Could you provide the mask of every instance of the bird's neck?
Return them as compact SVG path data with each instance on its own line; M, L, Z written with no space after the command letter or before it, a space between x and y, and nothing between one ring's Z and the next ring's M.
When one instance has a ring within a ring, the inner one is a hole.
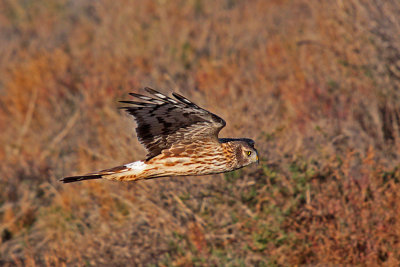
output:
M221 146L223 150L223 153L226 158L226 162L227 162L231 163L229 167L233 170L237 168L237 163L236 152L237 146L233 140L232 138L232 141L223 142L222 141Z

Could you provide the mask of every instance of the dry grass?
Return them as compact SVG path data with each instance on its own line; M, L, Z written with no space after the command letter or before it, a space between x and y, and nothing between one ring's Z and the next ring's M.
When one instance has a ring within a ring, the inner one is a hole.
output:
M217 1L134 1L17 1L7 0L0 3L0 174L0 264L5 265L50 266L77 265L123 266L131 264L157 266L272 266L310 264L348 264L397 266L400 262L400 219L399 215L400 191L400 5L398 1L353 0L347 1ZM263 163L236 172L216 176L160 179L135 183L89 182L63 186L57 181L60 177L97 170L143 158L144 152L134 135L132 120L117 110L117 101L145 86L158 88L167 93L176 90L225 118L228 124L221 134L226 137L244 136L255 139Z

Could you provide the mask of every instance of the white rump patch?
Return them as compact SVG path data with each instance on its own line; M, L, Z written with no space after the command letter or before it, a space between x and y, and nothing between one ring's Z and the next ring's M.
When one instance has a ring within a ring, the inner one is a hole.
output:
M126 167L133 170L137 170L139 171L145 169L146 165L143 161L135 161L137 162L133 162L128 164L123 165Z

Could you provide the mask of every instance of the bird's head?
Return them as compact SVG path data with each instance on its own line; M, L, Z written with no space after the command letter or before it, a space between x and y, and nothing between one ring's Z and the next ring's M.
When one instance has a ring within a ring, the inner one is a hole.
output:
M239 168L244 167L253 163L259 163L259 158L258 153L254 146L254 141L250 139L243 138L236 141L235 142L236 147L235 151L238 167Z

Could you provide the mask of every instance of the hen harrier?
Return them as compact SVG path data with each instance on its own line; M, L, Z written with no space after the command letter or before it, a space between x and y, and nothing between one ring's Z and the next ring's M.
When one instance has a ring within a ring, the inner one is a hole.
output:
M133 115L137 123L136 131L139 140L148 151L146 160L138 161L93 173L78 176L66 177L60 180L67 183L91 179L105 178L109 180L130 181L170 176L205 175L231 171L241 168L258 161L257 151L254 147L254 141L246 138L233 139L229 138L218 139L218 133L227 124L224 120L216 115L203 109L179 94L173 93L175 100L149 88L144 89L154 97L131 93L129 94L143 101L119 101L132 106L120 107L126 110L129 114Z

